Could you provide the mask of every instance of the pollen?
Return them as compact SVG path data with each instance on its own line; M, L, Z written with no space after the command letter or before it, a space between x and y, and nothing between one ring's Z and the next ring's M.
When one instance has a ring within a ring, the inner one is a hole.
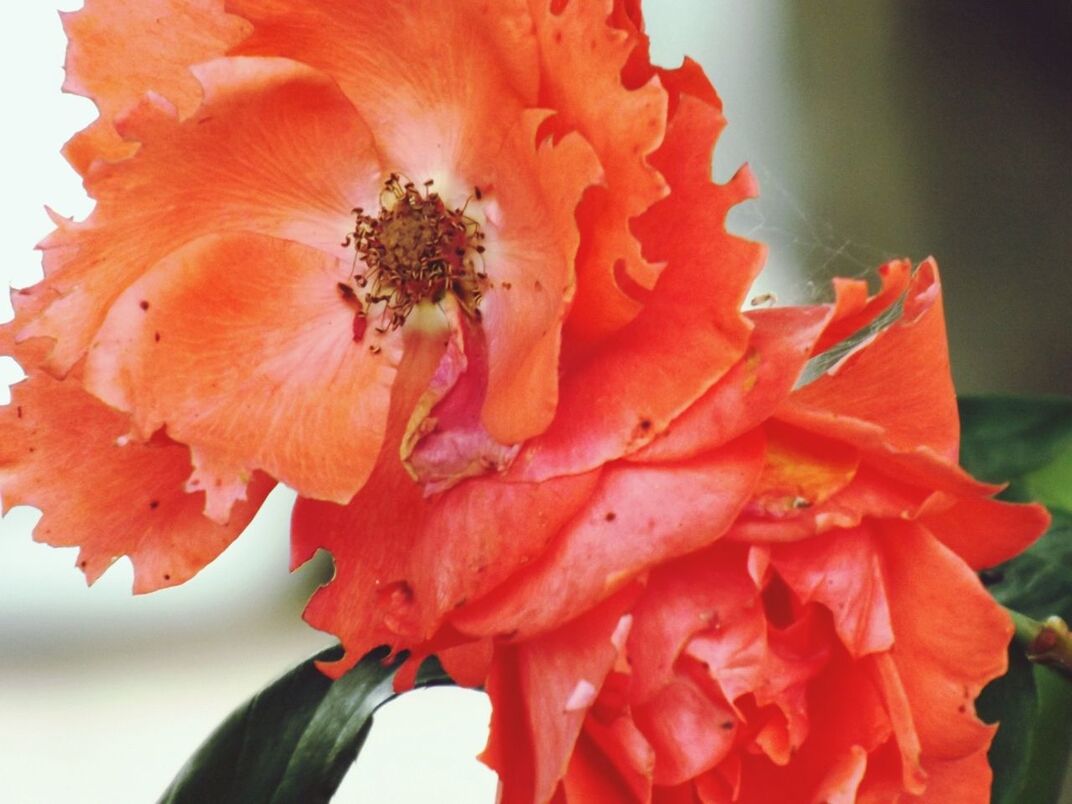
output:
M474 321L480 321L479 306L487 277L483 270L484 235L478 222L466 214L466 207L450 209L433 189L433 181L425 181L421 188L391 173L380 195L380 210L373 216L360 208L354 209L355 225L342 244L355 250L353 282L355 297L364 301L359 316L371 316L378 306L381 311L377 330L382 333L403 325L412 311L422 303L440 304L449 296L456 300L461 310Z

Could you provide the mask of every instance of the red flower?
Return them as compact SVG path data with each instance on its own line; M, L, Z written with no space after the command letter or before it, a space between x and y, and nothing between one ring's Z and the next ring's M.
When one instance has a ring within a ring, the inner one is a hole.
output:
M83 546L80 562L92 579L119 555L133 558L139 592L180 582L206 564L242 529L275 479L291 485L306 499L350 504L364 524L345 541L379 550L391 529L440 505L433 493L479 476L459 494L525 495L526 485L498 486L512 464L511 480L534 484L552 477L527 504L537 520L548 505L574 508L586 494L588 473L648 441L708 388L744 352L749 326L737 310L762 258L760 246L729 237L721 227L726 210L753 189L746 171L724 188L709 182L709 149L721 122L718 100L694 64L666 73L649 65L636 3L429 1L389 4L331 0L153 0L143 3L94 0L64 21L70 36L67 87L95 99L102 116L66 150L98 206L84 223L55 218L59 229L45 241L45 281L16 298L17 318L3 336L31 375L0 416L0 480L5 506L26 502L45 509L38 539ZM528 556L550 523L533 527L532 544L484 550L491 579ZM84 471L85 466L109 467L106 487ZM459 548L458 564L474 560L469 547ZM72 419L86 423L76 439L68 428Z
M120 554L133 558L139 592L182 581L208 562L236 535L275 480L295 486L294 563L325 547L336 559L336 578L310 601L306 619L341 638L347 655L327 671L339 674L378 644L414 652L400 683L432 652L461 684L486 684L496 708L486 760L503 776L504 801L676 800L889 799L903 792L945 801L985 796L988 729L975 719L971 703L982 684L1002 670L1008 625L970 572L1021 550L1046 524L1040 509L1005 505L956 467L957 423L935 267L886 266L883 292L870 300L861 282L838 283L835 305L738 313L762 250L724 232L725 212L754 190L746 170L724 187L710 182L710 152L723 123L718 99L695 64L664 72L649 65L637 2L371 2L250 0L144 3L95 2L69 21L71 86L96 98L103 118L68 148L99 206L85 223L63 222L45 244L46 281L16 299L18 323L0 335L31 373L0 417L0 481L5 505L27 501L45 509L39 539L82 546L81 562L91 580ZM902 319L824 376L792 392L809 358L871 322L907 290ZM118 76L160 19L176 33L126 81Z
M651 445L603 470L595 495L536 559L482 598L451 612L441 637L457 646L440 653L447 667L472 684L485 678L494 706L487 761L503 778L505 801L771 802L920 800L950 802L988 801L990 774L985 755L994 730L975 717L973 701L984 684L1003 672L1012 625L973 572L1018 553L1045 529L1048 519L1042 508L992 501L993 487L975 482L955 465L959 429L949 375L938 279L933 263L925 263L911 280L900 320L810 384L788 394L810 355L839 335L874 318L906 288L908 264L892 263L883 269L884 290L869 301L863 282L839 282L837 303L829 308L785 308L753 313L753 345L734 369Z

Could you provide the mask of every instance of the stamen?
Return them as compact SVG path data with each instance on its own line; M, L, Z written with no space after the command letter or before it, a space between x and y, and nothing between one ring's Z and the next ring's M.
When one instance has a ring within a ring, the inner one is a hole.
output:
M402 326L414 308L425 301L438 304L449 294L456 299L461 309L473 320L480 321L479 306L487 276L483 269L484 235L477 221L465 214L466 207L450 210L432 189L433 180L424 181L421 191L411 182L403 182L399 174L391 174L382 190L379 214L373 217L360 208L354 208L355 226L342 243L355 249L355 271L351 281L356 289L367 289L362 296L365 306L358 315L368 316L372 307L382 303L383 309L376 331L382 334ZM342 283L339 290L348 301L350 285ZM364 271L357 272L358 262L364 263ZM355 324L355 340L360 340ZM477 187L476 198L483 197Z

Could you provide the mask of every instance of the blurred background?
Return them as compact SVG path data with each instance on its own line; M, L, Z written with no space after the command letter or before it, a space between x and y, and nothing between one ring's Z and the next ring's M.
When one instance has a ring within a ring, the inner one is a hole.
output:
M936 256L942 269L955 378L962 392L1072 393L1072 278L1072 7L1067 0L945 0L827 0L823 4L764 0L650 0L645 5L656 61L675 66L686 52L704 65L723 98L729 125L716 154L716 177L725 180L746 160L759 178L762 197L733 211L731 229L771 244L770 262L754 293L774 292L781 303L824 300L833 275L867 276L886 258ZM91 590L74 569L74 551L45 548L30 541L37 512L18 508L0 523L0 800L8 804L67 802L152 802L191 751L231 709L284 670L332 641L299 621L304 599L331 570L322 559L288 576L286 527L290 496L277 491L246 534L213 565L184 587L132 599L130 567L121 561ZM56 11L81 5L40 1L11 10L0 33L0 84L8 108L0 152L4 223L0 244L0 280L22 286L39 278L39 259L32 246L50 230L43 204L82 219L92 207L58 151L67 137L95 117L89 101L60 94L64 42ZM489 708L480 693L435 689L410 696L385 708L363 755L336 800L492 802L496 779L472 758L483 745ZM11 361L0 359L0 404L19 373ZM4 296L0 321L11 316Z

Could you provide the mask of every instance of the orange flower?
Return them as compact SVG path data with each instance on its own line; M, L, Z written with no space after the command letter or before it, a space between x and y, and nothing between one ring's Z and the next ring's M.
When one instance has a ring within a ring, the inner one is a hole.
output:
M453 562L488 564L490 579L528 557L556 516L581 502L598 467L650 440L712 385L744 352L750 327L738 309L763 256L759 246L728 236L721 225L727 209L753 191L747 170L723 187L709 182L709 150L722 123L718 99L694 64L669 73L650 66L636 2L533 0L381 3L261 0L92 0L64 20L70 39L67 88L93 98L102 116L66 148L98 206L84 223L54 217L59 229L44 242L46 280L16 297L17 319L1 336L31 375L0 416L0 482L5 506L26 502L45 509L38 539L84 548L79 560L91 580L122 554L134 560L138 592L183 581L218 554L250 518L275 480L291 485L306 499L350 505L363 526L344 537L349 544L385 550L395 529L441 504L434 494L475 476L459 493L524 496L535 525L529 545L487 545L477 558L465 544ZM498 486L508 467L520 485Z
M465 684L485 683L493 703L492 733L485 759L503 778L503 802L588 801L724 802L891 801L905 797L938 802L985 802L991 778L985 755L994 730L975 717L973 701L984 684L1003 672L1012 625L973 572L1017 554L1045 529L1048 519L1042 508L991 501L995 488L974 481L957 467L958 421L949 373L937 272L929 261L910 280L908 264L900 261L883 267L883 292L869 300L864 282L841 281L830 307L772 309L749 314L755 328L749 350L732 370L652 444L603 469L587 502L548 538L547 548L493 590L452 610L428 645ZM873 319L907 290L900 319L810 384L789 393L810 356ZM313 603L314 622L326 613Z

